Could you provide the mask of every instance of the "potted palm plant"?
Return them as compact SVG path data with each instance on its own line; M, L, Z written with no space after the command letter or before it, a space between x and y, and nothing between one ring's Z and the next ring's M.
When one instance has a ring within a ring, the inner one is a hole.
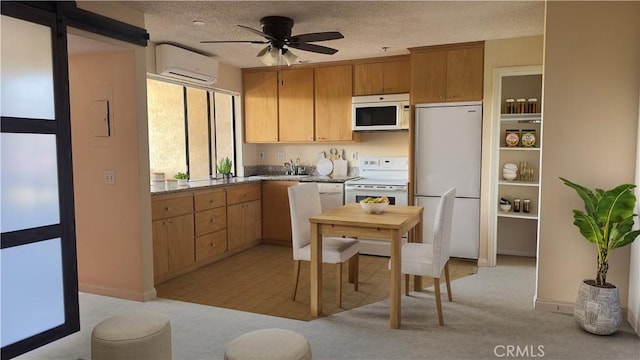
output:
M631 244L640 234L640 230L633 230L636 198L633 193L634 184L626 184L620 185L610 190L595 189L594 191L560 177L564 184L574 189L584 202L585 211L573 210L575 224L584 238L595 245L597 250L597 271L596 278L583 280L580 286L574 312L576 322L586 331L600 335L608 335L617 331L622 323L622 316L617 287L607 282L606 278L609 267L609 255L615 249Z

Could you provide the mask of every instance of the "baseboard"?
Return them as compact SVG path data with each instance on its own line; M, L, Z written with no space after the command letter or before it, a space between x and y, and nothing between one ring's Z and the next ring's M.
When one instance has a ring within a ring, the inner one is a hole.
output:
M97 285L83 283L79 283L79 291L82 292L125 299L137 301L144 301L149 300L150 293L145 293L133 292L128 290L109 288ZM152 292L153 294L153 298L155 298L155 288Z
M640 322L637 315L633 313L633 311L629 309L627 311L627 320L630 324L638 336L639 338L640 336Z
M157 292L155 288L155 287L150 290L144 292L143 297L143 301L147 301L152 300L157 298Z
M536 257L536 253L534 252L521 251L509 250L498 250L497 253L499 255L521 256L524 257Z
M574 303L567 303L555 301L545 300L536 299L534 306L535 310L550 312L560 313L567 314L574 314Z
M488 259L484 258L479 258L477 262L477 266L480 267L488 267Z

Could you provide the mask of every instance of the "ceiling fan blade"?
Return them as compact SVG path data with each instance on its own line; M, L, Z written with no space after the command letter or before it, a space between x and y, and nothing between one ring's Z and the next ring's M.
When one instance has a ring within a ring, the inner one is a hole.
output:
M266 41L260 41L242 40L223 40L219 41L200 41L200 43L244 43L261 44L265 44L270 42Z
M253 33L271 40L275 40L277 39L273 37L260 31L254 29L243 25L237 25L240 27L249 31Z
M288 45L290 47L306 51L331 55L339 51L336 49L330 48L328 47L311 44L305 43L293 43Z
M336 31L330 32L322 32L302 34L293 36L290 37L290 42L294 43L298 43L313 42L340 39L345 38L341 33Z

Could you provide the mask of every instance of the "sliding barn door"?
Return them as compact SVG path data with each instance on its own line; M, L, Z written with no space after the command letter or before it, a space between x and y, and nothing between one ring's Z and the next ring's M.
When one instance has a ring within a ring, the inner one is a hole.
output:
M3 2L1 22L1 105L0 161L1 297L1 333L2 359L11 358L79 330L78 297L70 127L66 43L66 29L60 29L54 14L25 6Z

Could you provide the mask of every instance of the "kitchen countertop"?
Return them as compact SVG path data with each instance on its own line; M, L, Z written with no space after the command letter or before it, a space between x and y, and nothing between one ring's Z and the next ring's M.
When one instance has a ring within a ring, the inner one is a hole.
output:
M343 183L347 180L357 178L357 176L335 177L327 176L305 175L256 175L258 176L240 177L234 177L229 180L218 179L189 181L187 186L183 186L167 188L164 182L160 183L162 185L151 185L151 195L160 195L183 192L230 185L264 181L289 181L312 182Z

